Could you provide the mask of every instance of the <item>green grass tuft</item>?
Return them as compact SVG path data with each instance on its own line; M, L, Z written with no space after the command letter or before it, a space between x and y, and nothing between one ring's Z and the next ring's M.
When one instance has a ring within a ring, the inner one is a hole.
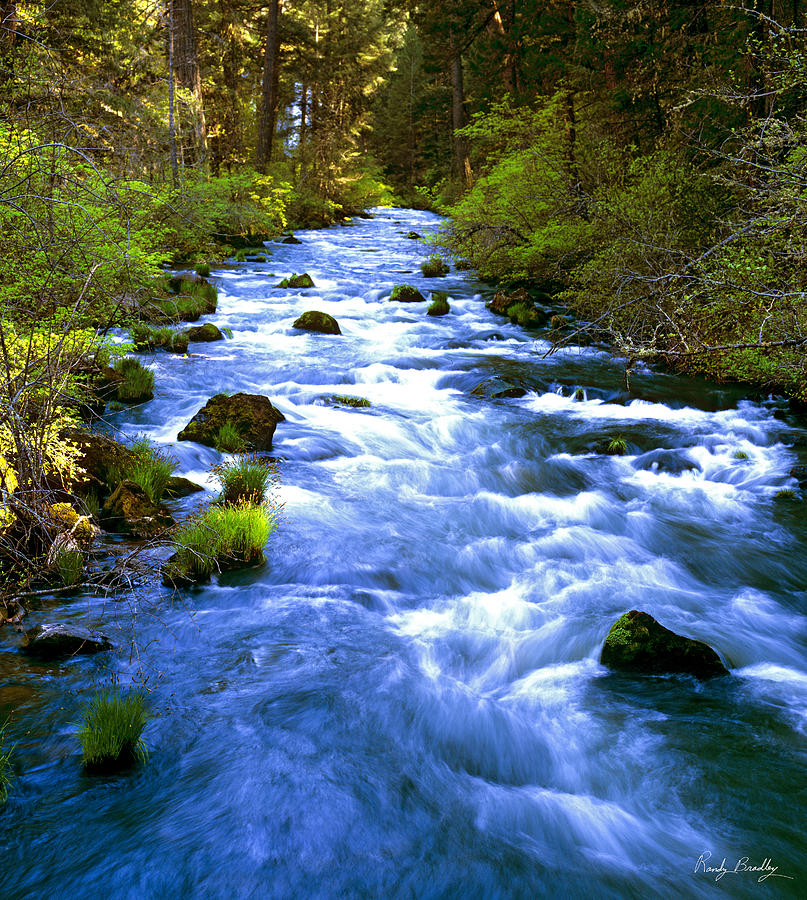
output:
M82 553L79 549L74 549L62 548L56 553L55 560L55 564L56 570L63 585L67 587L75 585L81 576L84 565L84 557Z
M780 489L774 495L775 499L782 500L782 499L789 500L796 499L797 495L795 491L791 489Z
M98 692L85 708L79 734L82 750L83 763L88 768L114 767L148 759L148 750L142 738L142 733L150 718L145 706L145 699L141 693L134 692L123 697L115 690L104 690Z
M229 422L225 422L219 429L215 441L216 448L219 452L236 453L244 452L246 448L245 442L242 436L238 431L236 427Z
M207 263L200 263L195 266L195 271L200 277L207 278L210 276L211 272L210 265Z
M253 454L243 454L230 461L225 462L213 470L219 479L222 487L221 500L223 504L233 505L243 503L258 505L262 503L269 486L276 483L278 475L277 465L272 461Z
M626 455L628 447L627 442L621 435L610 439L605 448L605 452L610 455Z
M173 458L159 449L146 436L137 436L128 448L132 454L125 462L107 467L106 480L111 492L123 481L130 481L141 487L152 502L158 502L164 495L168 482L176 470L177 464Z
M116 372L123 376L124 381L117 386L118 399L133 402L149 400L153 398L154 380L154 372L144 367L135 357L124 357L116 361L114 367Z
M185 524L176 536L177 551L171 562L172 572L193 580L206 580L216 568L224 568L257 562L263 558L263 548L275 526L274 513L265 505L254 505L247 503L212 506L199 516Z
M738 450L733 453L733 458L737 460L746 460L749 458L747 452L740 450Z

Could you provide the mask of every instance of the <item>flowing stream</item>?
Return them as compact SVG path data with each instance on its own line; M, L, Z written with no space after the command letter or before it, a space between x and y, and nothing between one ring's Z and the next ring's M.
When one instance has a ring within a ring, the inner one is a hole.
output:
M425 280L418 269L429 248L404 236L436 229L440 220L423 211L377 210L375 218L300 235L302 245L271 244L270 262L233 265L215 272L220 308L209 320L233 330L228 341L192 345L189 357L154 355L155 400L111 418L125 434L145 433L176 455L181 473L208 486L207 501L215 499L217 451L175 438L207 398L220 391L265 393L287 418L276 430L274 448L281 470L282 524L269 541L266 567L224 574L207 586L176 594L152 586L131 600L78 595L32 603L28 621L76 621L106 630L119 649L114 654L43 665L22 658L14 633L0 633L0 721L11 712L19 778L0 817L0 898L602 898L807 896L805 764L807 760L807 534L803 503L775 495L797 485L788 472L807 457L805 430L781 401L751 402L732 389L644 370L634 373L628 395L621 363L596 348L568 348L547 356L546 335L514 327L484 308L493 289L466 272ZM146 678L153 718L146 731L149 762L119 776L87 776L82 770L75 723L92 688L111 678ZM632 608L646 610L670 629L711 643L731 668L731 676L701 683L686 677L636 678L610 673L598 661L610 624ZM387 295L400 282L449 293L450 315L431 319L424 304L392 304ZM343 336L297 333L291 324L307 308L335 315ZM522 398L476 396L471 390L492 378L529 388ZM303 291L274 289L281 277L307 270L317 286ZM626 457L598 455L597 441L620 435L629 443ZM332 395L364 396L373 405L362 410L333 405ZM200 505L198 494L171 505L178 517ZM777 874L733 870L769 860ZM725 858L726 876L704 872Z

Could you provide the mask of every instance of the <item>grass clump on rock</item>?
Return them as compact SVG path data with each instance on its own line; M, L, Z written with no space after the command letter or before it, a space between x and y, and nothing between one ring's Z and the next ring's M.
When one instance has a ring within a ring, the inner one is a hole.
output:
M263 561L263 549L274 527L274 513L264 504L256 505L242 502L233 504L213 505L183 526L176 536L177 551L166 566L165 579L168 583L199 582L208 580L213 571L255 564Z
M246 447L244 439L236 427L231 422L225 422L219 427L215 441L215 447L219 452L234 453L240 453L245 451Z
M432 302L427 311L427 315L437 317L447 315L450 311L450 307L448 301L448 296L446 292L438 291L432 293Z
M258 505L262 503L269 487L276 483L278 474L276 464L272 461L253 454L243 454L230 461L224 463L214 469L222 486L221 503L233 505L243 503Z
M132 402L143 402L153 399L154 393L154 372L144 367L135 357L123 357L115 362L114 369L123 379L117 387L118 400Z
M616 436L608 441L605 445L604 452L609 455L626 455L628 448L627 440L621 436Z
M198 263L195 267L196 274L205 279L209 277L211 273L210 265L207 263Z
M449 271L449 267L441 257L433 255L421 263L421 270L424 277L441 277L446 275Z
M79 734L82 750L83 764L89 769L111 769L147 759L149 753L141 735L149 720L149 716L143 695L137 691L122 697L116 690L104 690L98 692L85 708Z
M150 500L156 503L163 497L167 486L177 467L176 461L160 450L146 436L137 436L129 447L129 454L107 468L106 479L109 489L113 490L124 481L132 482L142 488Z
M131 326L130 333L135 349L139 351L158 349L164 349L170 352L179 353L186 353L188 348L188 336L167 326L155 327L141 322Z
M413 286L408 284L401 285L396 285L393 289L390 296L390 301L401 302L425 302L425 296Z

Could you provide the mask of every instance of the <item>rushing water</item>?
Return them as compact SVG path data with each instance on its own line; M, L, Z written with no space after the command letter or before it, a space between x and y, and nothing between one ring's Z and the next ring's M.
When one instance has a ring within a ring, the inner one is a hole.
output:
M239 390L267 394L286 417L274 436L282 473L283 523L270 540L265 568L231 573L177 597L155 587L133 601L86 597L53 599L32 607L29 622L71 620L102 626L119 644L114 656L37 665L22 658L9 631L0 635L0 720L11 711L19 780L0 818L0 898L438 898L807 896L805 771L807 726L806 531L800 503L774 498L805 454L804 433L779 402L752 403L725 389L647 371L634 375L628 396L620 364L598 350L573 348L545 357L548 344L486 311L490 288L464 273L426 281L417 268L427 249L403 235L436 227L436 217L411 211L377 211L376 219L301 235L302 246L273 245L270 263L233 265L216 273L220 311L210 319L234 333L226 342L192 345L189 358L156 355L157 398L114 422L127 433L145 432L176 454L183 473L216 488L208 470L222 458L215 450L175 441L178 431L214 392ZM89 691L113 672L123 681L146 677L155 717L144 734L152 753L147 764L113 778L83 774L75 726ZM631 678L607 672L597 660L612 621L631 607L647 610L669 628L711 643L731 666L732 676L703 684L687 678ZM399 305L386 298L401 280L450 293L451 313L441 320L425 316L425 304ZM290 324L306 308L330 312L341 324L342 337L296 333ZM491 376L525 384L531 390L520 399L485 399L470 392ZM629 456L609 457L592 452L598 440L618 434L629 440ZM317 287L300 292L272 288L290 272L309 271ZM326 402L333 393L367 397L370 409L339 408ZM775 877L733 870L742 858L779 867ZM719 880L697 863L705 851L731 871ZM178 514L195 508L199 496L175 503Z

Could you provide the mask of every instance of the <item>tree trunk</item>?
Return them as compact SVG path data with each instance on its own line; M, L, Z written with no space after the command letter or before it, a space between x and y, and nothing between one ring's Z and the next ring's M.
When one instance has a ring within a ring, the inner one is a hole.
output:
M200 165L204 164L207 154L207 134L200 71L198 61L198 47L194 22L192 0L173 0L174 6L174 72L176 84L192 93L194 100L193 117L197 158Z
M0 0L0 46L12 47L16 43L18 22L16 0Z
M174 188L178 187L179 182L175 117L174 113L175 101L174 54L174 0L169 0L168 17L168 89L169 147L172 181Z
M455 165L458 179L465 189L470 189L472 181L472 175L467 142L458 132L466 123L464 103L463 72L461 54L453 30L450 34L451 73L452 93L452 123L454 139L454 145Z
M279 66L279 25L280 5L279 0L271 0L268 13L260 110L258 122L258 136L256 154L256 170L261 173L265 173L271 154L277 114Z

